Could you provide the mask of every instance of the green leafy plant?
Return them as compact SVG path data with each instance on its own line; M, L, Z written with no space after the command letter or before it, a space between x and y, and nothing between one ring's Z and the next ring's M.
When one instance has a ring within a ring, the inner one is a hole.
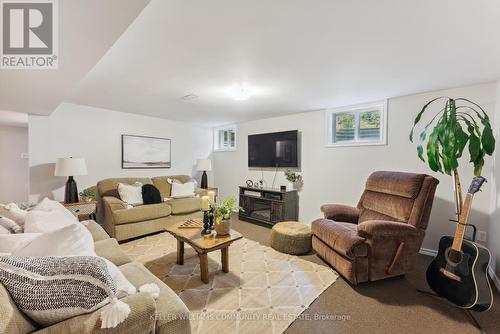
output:
M232 212L244 211L241 207L236 206L236 199L233 197L227 197L219 203L215 202L210 203L211 210L210 213L214 218L215 223L218 224L224 220L229 220Z
M95 195L96 187L94 186L92 187L90 187L83 190L79 193L80 197L92 199L95 199Z
M302 181L302 175L299 174L299 173L291 171L292 170L287 169L284 174L288 182L294 183L297 182Z
M424 126L418 137L417 152L420 159L425 162L424 153L424 146L427 139L426 150L427 162L430 168L434 171L456 176L460 158L467 146L470 157L470 161L474 166L474 172L476 176L480 175L484 164L484 156L493 154L495 147L495 140L488 115L481 106L465 98L438 97L426 103L416 117L409 138L413 143L414 137L414 132L423 115L431 104L445 99L444 107L432 117L430 121Z

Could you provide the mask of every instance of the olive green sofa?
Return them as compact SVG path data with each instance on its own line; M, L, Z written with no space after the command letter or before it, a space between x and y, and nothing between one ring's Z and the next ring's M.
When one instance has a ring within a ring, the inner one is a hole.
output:
M196 191L196 197L173 199L157 204L135 206L131 208L124 202L120 198L118 191L118 183L133 184L137 182L144 184L152 184L160 191L162 199L171 197L171 185L168 181L169 178L178 180L183 183L189 181L192 177L185 175L176 175L172 176L162 176L150 178L109 178L98 182L96 196L98 201L97 220L99 224L101 224L111 237L121 241L161 231L169 224L182 221L192 218L202 218L200 196L205 194L207 190L200 189Z
M141 263L134 262L123 252L115 239L111 239L101 227L93 221L82 222L92 234L97 255L106 258L115 264L129 281L137 288L146 283L156 283L160 289L159 297L155 300L149 293L139 292L121 299L130 306L131 311L127 319L114 328L106 329L101 329L100 310L74 317L44 328L34 323L19 310L3 285L0 283L0 333L13 334L22 334L33 333L42 334L91 333L114 334L132 334L141 333L170 334L174 333L185 334L191 334L189 311L183 302L168 286L155 276Z

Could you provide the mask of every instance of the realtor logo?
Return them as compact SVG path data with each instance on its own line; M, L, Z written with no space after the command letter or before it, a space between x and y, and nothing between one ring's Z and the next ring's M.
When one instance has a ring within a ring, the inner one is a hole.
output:
M1 26L2 30L1 36L2 42L1 64L0 69L57 69L58 63L58 45L57 4L56 0L34 0L28 1L0 0L1 14L2 22Z

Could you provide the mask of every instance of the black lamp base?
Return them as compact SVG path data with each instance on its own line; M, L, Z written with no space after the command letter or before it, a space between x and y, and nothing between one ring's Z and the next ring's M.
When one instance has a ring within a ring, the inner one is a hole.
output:
M208 187L208 182L206 170L205 172L204 170L202 175L200 188L205 189L209 188Z
M74 176L69 176L65 187L65 200L64 198L65 203L75 203L79 201L78 194L77 185L73 177Z

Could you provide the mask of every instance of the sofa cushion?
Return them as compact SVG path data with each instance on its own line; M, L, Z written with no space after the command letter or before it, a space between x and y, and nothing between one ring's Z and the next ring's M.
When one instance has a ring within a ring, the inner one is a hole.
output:
M17 333L22 334L29 333L33 332L36 328L34 324L20 311L15 303L5 288L1 283L0 285L0 333Z
M148 283L156 283L160 289L160 293L159 297L156 301L156 314L157 318L156 329L156 334L177 333L183 333L187 334L191 332L189 318L189 311L180 298L164 283L149 271L141 264L137 262L132 262L119 267L122 272L129 281L137 288Z
M196 197L191 197L193 198L185 198L171 199L166 202L167 203L171 206L172 210L172 214L181 214L190 213L201 210L201 199Z
M187 175L175 175L173 176L160 176L152 178L152 182L154 185L160 192L162 198L166 198L171 196L171 185L168 181L168 179L175 179L181 182L181 183L185 183L191 179L191 177Z
M138 222L146 221L168 216L172 213L171 206L165 203L158 203L160 204L142 205L127 209L122 209L113 211L113 218L116 225Z
M40 334L64 334L68 333L97 334L126 334L149 333L154 333L155 327L154 315L156 308L155 301L150 293L138 293L120 299L129 306L131 311L128 317L114 328L101 329L100 310L93 312L77 316L44 328L33 333ZM9 333L23 333L21 332L6 332ZM2 328L0 323L0 333Z
M368 251L366 244L364 243L365 239L359 236L357 230L357 225L349 223L341 223L326 219L318 219L312 223L312 233L330 247L338 253L353 260L356 257L367 257Z

